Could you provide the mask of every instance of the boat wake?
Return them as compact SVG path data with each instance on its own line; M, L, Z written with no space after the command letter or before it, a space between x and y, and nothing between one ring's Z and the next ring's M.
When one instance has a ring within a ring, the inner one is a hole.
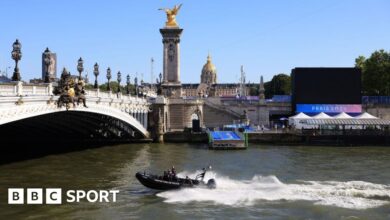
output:
M346 182L330 181L301 181L297 184L287 184L283 183L275 176L264 176L256 175L250 180L235 180L228 177L222 176L214 172L207 172L205 179L206 181L211 178L216 178L217 188L212 190L201 188L188 188L172 191L167 191L156 194L158 196L164 198L167 203L185 203L197 201L200 202L213 202L217 204L221 204L233 206L250 206L261 200L270 201L293 201L300 200L313 201L314 204L335 206L344 208L355 209L362 209L375 208L390 203L390 185L384 185L361 181L350 181ZM184 172L177 174L181 176L193 176L193 173Z

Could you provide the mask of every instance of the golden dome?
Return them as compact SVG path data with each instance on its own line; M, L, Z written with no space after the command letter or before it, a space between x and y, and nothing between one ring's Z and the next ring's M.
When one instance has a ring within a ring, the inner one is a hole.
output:
M209 54L207 58L207 63L203 66L201 76L201 83L204 83L210 85L216 84L217 78L217 70L215 66L212 62L211 60L211 56Z
M215 66L212 62L211 60L211 56L209 54L207 58L207 63L203 66L202 73L211 74L209 73L216 74L217 71Z

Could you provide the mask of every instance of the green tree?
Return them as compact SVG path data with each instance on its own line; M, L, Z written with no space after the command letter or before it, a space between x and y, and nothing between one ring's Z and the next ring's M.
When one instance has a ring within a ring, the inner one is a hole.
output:
M94 89L94 85L90 84L86 84L85 87L86 90L90 90Z
M110 84L111 91L114 93L116 93L118 89L118 83L115 81L111 81ZM101 91L105 92L107 91L108 83L106 83L99 85L100 92ZM127 90L127 86L125 85L121 85L121 92L124 94L126 94ZM135 93L135 89L134 85L130 85L130 92L133 96Z
M370 57L366 59L365 57L361 56L355 59L355 67L360 68L362 72L362 79L363 95L381 95L390 96L390 53L383 50L373 52Z
M264 83L265 93L266 98L272 98L273 95L290 95L291 93L291 78L290 76L286 74L281 73L274 76L271 81Z
M355 67L362 69L363 69L365 61L366 61L366 58L363 56L359 56L359 57L355 59Z

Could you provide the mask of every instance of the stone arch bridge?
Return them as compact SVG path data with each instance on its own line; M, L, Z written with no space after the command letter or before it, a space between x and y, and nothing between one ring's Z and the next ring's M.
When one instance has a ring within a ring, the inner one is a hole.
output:
M150 104L146 99L142 98L119 94L100 92L98 90L88 91L86 96L88 108L80 106L72 107L68 110L64 107L58 108L56 104L59 96L53 96L51 84L38 85L18 84L0 84L0 133L8 138L25 138L29 139L40 138L50 139L55 141L58 137L65 137L65 139L83 140L87 139L102 140L119 139L123 140L144 139L151 138L147 130L148 120L148 114L150 110ZM18 135L23 132L23 136Z

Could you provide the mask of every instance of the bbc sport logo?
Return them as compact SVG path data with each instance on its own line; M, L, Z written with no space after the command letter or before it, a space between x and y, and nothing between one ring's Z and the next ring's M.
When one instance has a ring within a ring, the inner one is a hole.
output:
M42 188L27 188L26 190L23 188L8 188L8 204L25 204L25 200L26 204L62 204L63 200L62 199L63 194L61 188L46 188L45 190ZM65 194L67 203L78 203L81 201L86 201L91 203L116 202L119 190L91 190L87 191L83 190L67 190Z

